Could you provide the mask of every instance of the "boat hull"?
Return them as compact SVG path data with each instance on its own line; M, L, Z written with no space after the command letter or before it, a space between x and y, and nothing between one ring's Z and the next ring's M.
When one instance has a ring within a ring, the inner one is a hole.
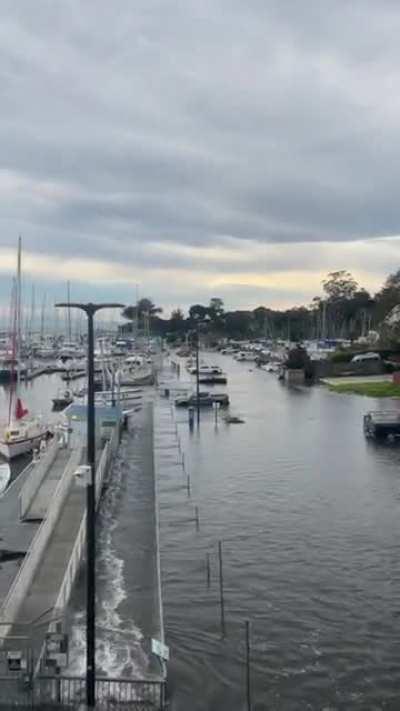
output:
M43 432L32 437L11 442L0 441L0 452L8 461L24 454L30 453L36 446L40 445L41 440L46 436L46 432Z
M0 383L8 383L16 380L17 376L16 372L12 372L11 370L5 369L0 369Z

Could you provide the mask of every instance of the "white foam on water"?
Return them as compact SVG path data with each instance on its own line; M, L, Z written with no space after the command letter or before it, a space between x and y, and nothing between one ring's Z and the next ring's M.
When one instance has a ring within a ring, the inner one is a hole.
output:
M119 605L127 598L124 576L124 561L118 556L113 543L113 534L118 524L118 505L123 492L123 468L127 468L123 460L123 447L122 455L115 460L108 489L104 495L98 515L97 559L96 570L97 594L96 647L97 674L109 677L142 677L148 664L148 658L141 645L142 633L132 620L120 618ZM74 614L70 639L70 656L68 672L74 675L81 675L85 673L86 665L86 616L84 610L80 610Z

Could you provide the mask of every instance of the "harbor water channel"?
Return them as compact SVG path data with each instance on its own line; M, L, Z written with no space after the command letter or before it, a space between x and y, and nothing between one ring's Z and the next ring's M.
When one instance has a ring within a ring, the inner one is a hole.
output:
M400 408L400 404L332 393L322 386L289 388L272 375L250 363L237 363L232 357L205 353L206 361L220 364L228 374L228 386L214 389L229 392L231 413L244 419L243 424L225 424L220 411L217 425L212 410L202 410L200 428L189 431L187 410L172 408L169 398L155 395L156 452L165 633L171 656L167 671L173 711L242 711L246 709L245 620L251 621L251 693L253 710L290 711L383 710L400 708L400 446L378 445L363 438L362 417L368 409ZM140 591L140 570L147 550L134 548L140 520L135 487L137 436L134 425L124 436L98 521L98 548L99 664L103 674L140 676L147 668L149 623L140 615L147 603ZM73 674L84 670L84 584L78 580L72 622ZM59 376L45 376L29 384L21 396L28 404L49 402L60 384ZM221 635L218 570L218 541L222 541L225 606L225 635ZM206 555L210 554L211 576L207 584ZM164 377L176 377L166 362ZM199 526L195 522L194 507L198 506Z

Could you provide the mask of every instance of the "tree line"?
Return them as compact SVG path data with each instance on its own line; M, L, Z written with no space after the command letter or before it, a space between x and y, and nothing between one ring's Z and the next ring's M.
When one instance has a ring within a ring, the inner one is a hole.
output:
M213 296L208 305L194 304L190 307L187 316L180 307L173 311L170 318L162 318L162 308L155 305L150 298L141 298L136 305L125 307L123 315L128 321L122 330L126 332L144 329L146 323L153 334L167 337L171 340L177 340L183 337L198 324L217 338L262 338L301 341L308 339L356 339L362 336L367 336L370 331L382 330L382 323L394 307L400 304L400 269L388 277L380 290L373 296L364 288L360 286L348 270L331 271L322 282L323 295L315 297L310 305L280 310L272 309L266 306L260 306L252 310L225 310L223 299Z

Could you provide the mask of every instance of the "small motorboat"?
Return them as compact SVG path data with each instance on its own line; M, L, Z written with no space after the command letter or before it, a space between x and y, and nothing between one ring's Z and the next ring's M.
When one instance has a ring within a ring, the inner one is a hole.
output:
M224 417L224 421L228 424L243 424L245 421L241 418L237 416L232 415L228 415Z
M11 477L11 473L10 466L8 463L1 463L0 466L0 496L3 494L9 483Z
M218 394L213 394L206 392L199 392L199 407L212 407L214 403L218 403L222 407L227 407L229 404L229 399L228 395L224 393ZM197 397L195 393L189 396L179 397L175 399L175 405L178 407L197 407Z
M60 411L64 409L73 402L74 397L72 391L67 389L56 396L52 399L53 405L53 411Z

